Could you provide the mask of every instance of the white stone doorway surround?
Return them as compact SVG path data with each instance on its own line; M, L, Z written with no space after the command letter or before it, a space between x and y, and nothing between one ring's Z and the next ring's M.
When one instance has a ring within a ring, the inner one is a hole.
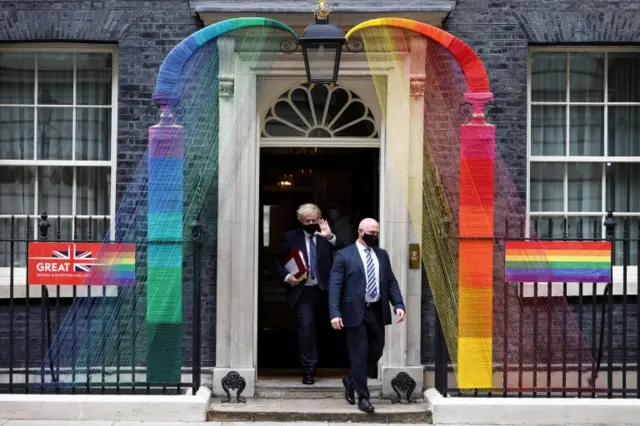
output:
M409 269L409 244L419 243L422 206L424 75L426 39L415 39L411 45L411 52L390 55L384 64L379 63L375 72L384 74L387 93L386 118L382 113L371 78L371 71L364 53L343 53L339 84L348 87L360 96L374 113L380 128L379 139L325 140L299 138L270 140L261 138L261 122L267 109L281 93L304 80L303 60L300 53L279 56L268 68L244 59L240 52L234 61L226 61L220 72L220 112L219 183L234 175L232 188L225 195L224 208L219 210L218 239L216 365L213 374L213 393L218 396L225 395L220 382L231 370L240 373L247 383L243 396L252 397L255 393L258 326L257 322L259 153L260 146L308 146L378 147L381 151L381 179L380 198L381 246L388 251L407 307L406 322L387 327L385 350L379 368L383 396L394 395L390 382L401 371L409 373L417 382L416 395L421 394L423 386L423 369L420 358L421 326L421 270ZM247 120L244 127L231 128L236 113L241 107L243 111L256 111L259 120ZM224 148L248 140L239 161L231 161ZM233 40L221 39L218 43L219 49L230 53L234 51ZM266 89L259 85L267 83Z

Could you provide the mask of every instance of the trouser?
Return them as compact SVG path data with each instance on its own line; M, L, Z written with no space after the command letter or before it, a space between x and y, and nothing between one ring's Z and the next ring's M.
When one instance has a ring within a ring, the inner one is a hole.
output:
M362 323L354 327L345 327L349 356L351 368L349 374L349 380L355 387L359 399L369 399L370 395L367 384L367 373L370 366L376 365L383 353L385 336L384 325L382 315L382 302L376 302L367 306Z
M327 304L326 300L327 296L325 292L317 286L309 286L304 288L300 296L296 305L298 324L299 348L300 362L303 369L310 369L315 372L316 367L318 363L318 355L316 331L316 316L322 311L322 307Z

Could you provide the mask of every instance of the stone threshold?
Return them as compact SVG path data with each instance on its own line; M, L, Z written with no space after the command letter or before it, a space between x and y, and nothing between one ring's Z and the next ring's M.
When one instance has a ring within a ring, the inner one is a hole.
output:
M255 385L255 398L282 399L322 399L329 398L344 399L344 387L340 378L315 378L315 385L308 385L301 383L301 380L297 378L275 378L259 379ZM381 382L376 379L369 379L368 385L372 398L380 399L381 391Z
M375 413L369 414L359 411L355 405L350 405L343 399L332 398L320 399L247 399L246 403L223 403L215 399L209 407L207 421L230 421L240 422L244 421L269 422L317 422L386 423L420 423L427 424L431 423L431 413L427 405L423 400L419 400L415 403L407 404L406 402L395 404L388 400L372 399L372 402L376 409Z

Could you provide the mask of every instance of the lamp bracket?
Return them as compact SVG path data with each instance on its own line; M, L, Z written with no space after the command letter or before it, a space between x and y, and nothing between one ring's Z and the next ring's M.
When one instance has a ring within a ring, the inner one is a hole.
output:
M328 23L328 19L330 14L332 10L331 6L327 5L324 0L319 0L318 5L314 6L313 11L316 17L316 23Z
M287 54L289 54L301 51L301 46L299 42L295 40L291 39L285 39L280 44L280 52ZM346 50L352 53L362 53L366 50L363 42L361 39L353 38L355 39L350 39L343 45Z

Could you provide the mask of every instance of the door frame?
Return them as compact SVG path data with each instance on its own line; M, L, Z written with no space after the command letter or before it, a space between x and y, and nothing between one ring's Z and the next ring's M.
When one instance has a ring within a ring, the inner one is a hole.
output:
M380 138L370 139L344 138L340 139L316 138L271 138L267 140L260 138L256 159L256 177L254 199L254 205L258 208L255 215L254 234L255 241L259 241L260 223L260 182L261 166L260 161L262 148L341 148L360 148L377 149L379 158L379 169L378 206L379 222L383 223L384 190L386 182L383 168L385 163L384 136L384 125L380 123ZM254 364L256 371L256 380L259 367L258 363L259 341L259 283L260 275L259 271L260 245L256 243L254 255L253 275L254 301L254 353ZM384 249L384 234L381 234L381 245Z
M387 328L385 350L378 376L382 381L383 393L393 395L390 381L400 368L417 380L418 389L422 388L423 368L419 361L420 345L421 271L408 271L408 243L416 240L421 230L412 231L405 191L418 191L421 184L423 135L421 121L412 120L411 115L421 118L423 102L410 96L409 57L406 51L386 55L385 62L377 61L376 76L386 76L385 87L388 93L397 93L397 106L383 114L375 90L365 93L349 84L366 78L371 83L372 73L365 53L343 55L340 83L359 94L375 114L378 107L379 140L331 139L262 139L261 124L265 100L264 91L258 91L258 80L273 79L286 89L305 81L305 72L301 54L280 55L271 63L257 61L238 52L236 61L227 61L220 66L221 84L220 106L221 116L232 114L249 104L255 115L255 122L235 129L225 121L220 121L219 182L233 176L233 188L225 205L219 200L218 237L218 266L217 270L216 331L216 365L213 372L213 393L224 397L222 379L231 373L241 374L246 381L245 395L253 397L257 378L258 330L258 248L259 152L260 147L310 147L368 147L380 149L380 221L382 229L381 245L388 249L408 310L407 322ZM237 165L225 157L225 149L235 143L247 143ZM233 46L229 40L219 40L218 45L221 50L232 52ZM393 150L387 142L388 135L394 137ZM228 260L252 257L247 263ZM419 176L410 175L412 169L419 170ZM413 121L421 125L413 127Z
M254 205L259 209L260 185L260 152L262 148L273 148L277 147L298 148L309 147L320 148L371 148L379 150L379 165L380 169L379 186L379 202L378 209L380 223L383 223L384 189L386 183L384 169L385 159L384 138L384 122L380 124L380 138L373 140L343 139L339 140L324 138L303 138L304 142L295 138L271 138L267 141L259 136L255 178ZM256 371L257 380L259 345L258 341L259 333L258 315L259 303L258 289L259 283L259 252L260 248L257 243L255 246L253 270L254 306L254 349L253 360ZM255 241L259 240L260 214L256 212L254 227ZM384 247L384 234L381 234L381 246Z
M255 164L255 190L253 196L254 200L253 204L259 209L260 185L260 152L262 148L373 148L379 150L379 203L378 207L380 223L383 223L385 178L384 167L385 163L385 121L377 100L377 94L366 93L367 88L362 83L362 78L366 79L366 85L373 85L371 74L342 78L340 84L359 95L373 112L379 126L379 138L311 138L299 137L265 138L261 136L262 124L262 119L272 104L283 92L300 83L300 79L305 77L301 72L299 75L258 78L258 84L263 84L267 81L277 80L278 84L267 93L262 93L262 100L256 105L258 117L256 121L257 150ZM258 319L259 299L258 295L259 275L258 271L259 253L259 248L256 243L254 254L254 272L253 277L254 299L254 346L253 361L256 372L256 381L258 366L258 344L259 328ZM254 225L254 239L258 241L260 214L256 214ZM384 235L381 235L381 244L384 248ZM373 103L371 95L376 99ZM282 84L287 81L288 85Z

